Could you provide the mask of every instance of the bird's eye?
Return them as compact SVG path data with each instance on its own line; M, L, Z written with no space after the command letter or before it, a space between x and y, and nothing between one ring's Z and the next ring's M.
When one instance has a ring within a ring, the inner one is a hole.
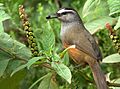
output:
M65 15L68 13L64 12L60 14Z
M60 17L62 15L59 13L57 13L57 16Z

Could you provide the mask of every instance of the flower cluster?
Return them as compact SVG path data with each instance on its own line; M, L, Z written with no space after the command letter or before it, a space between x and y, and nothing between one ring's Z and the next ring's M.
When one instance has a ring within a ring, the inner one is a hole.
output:
M30 24L28 20L27 14L25 12L23 5L20 5L19 8L19 14L22 21L22 23L24 28L25 34L26 32L27 39L29 46L30 49L34 57L35 56L39 56L39 53L38 48L34 34L32 29L31 28Z
M112 29L111 25L108 23L107 22L106 27L109 31L110 33L110 39L111 37L113 44L114 42L114 45L120 55L120 40L118 36L116 35L116 31Z

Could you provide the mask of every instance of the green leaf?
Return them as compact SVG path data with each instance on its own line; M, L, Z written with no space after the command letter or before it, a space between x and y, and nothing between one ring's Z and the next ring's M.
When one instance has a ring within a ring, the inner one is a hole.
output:
M0 60L11 59L12 59L11 55L3 50L2 51L0 47Z
M120 0L107 0L108 2L110 13L109 15L111 16L115 16L113 17L117 16L116 17L120 15Z
M52 74L53 73L49 73L45 76L47 77L44 77L44 78L41 82L38 88L39 89L53 89L49 87L51 86L50 85Z
M51 79L50 85L50 89L59 89L57 83L58 82L53 79L55 78Z
M120 62L120 56L117 52L116 54L113 54L104 58L102 62L105 63L116 63Z
M23 69L28 65L25 64L23 65L22 65L17 68L12 72L10 76L12 76L17 72Z
M104 29L107 22L109 22L111 26L112 25L115 23L113 23L115 19L116 21L116 19L109 17L101 17L103 18L99 18L90 22L85 23L85 26L88 31L92 34L94 34L101 29Z
M27 64L22 65L17 68L12 72L11 76L17 72L25 68L26 67L29 69L31 65L35 63L37 61L41 59L44 59L46 57L35 57L31 59L26 63Z
M0 9L0 22L1 22L5 20L10 19L10 16L9 15L5 13L6 12Z
M2 21L3 22L5 20L10 19L10 16L7 14L6 14L4 10L0 9L0 33L3 32L4 32L3 25ZM0 7L1 9L1 4Z
M117 22L117 23L114 28L116 30L120 28L120 15Z
M85 17L90 13L96 9L94 8L98 7L96 6L100 4L100 0L87 0L85 3L84 7L83 8L83 12L82 10L83 17Z
M54 53L52 59L52 61L59 61L60 60L60 56L56 53Z
M114 84L115 83L120 84L120 78L112 80ZM113 89L120 89L120 87L110 87Z
M35 63L37 61L41 59L45 59L45 57L41 57L43 56L39 57L35 57L29 60L27 64L26 64L28 69L29 69L31 65Z
M61 63L54 62L53 61L51 65L57 73L59 75L63 78L69 83L71 83L71 79L72 77L70 69L65 65Z
M3 31L4 33L3 25L1 21L0 23L0 35Z
M69 57L68 52L64 55L63 59L63 63L66 65L70 64L69 63Z
M26 73L23 69L22 71L17 72L16 74L12 76L13 77L8 76L5 78L0 78L0 89L19 89L20 87L20 83L23 79L25 77Z
M43 76L43 77L40 78L31 85L28 89L32 89L35 85L47 76L48 76L49 72L48 74Z
M4 52L9 53L10 56L11 54L11 57L15 58L15 57L20 59L23 60L28 60L32 55L32 54L29 48L28 48L23 44L17 41L12 39L8 34L4 33L0 34L0 47Z
M54 48L55 42L55 36L53 31L51 27L49 22L46 24L45 25L46 28L41 31L42 30L39 30L35 31L35 35L38 42L42 49L43 48L44 50L48 50L52 48L53 46Z
M0 60L0 78L4 73L4 72L6 69L8 65L10 59L2 59L4 60Z
M10 75L17 67L22 66L20 65L24 62L16 59L17 60L12 59L14 60L10 60L8 65L6 69L4 74L9 74Z

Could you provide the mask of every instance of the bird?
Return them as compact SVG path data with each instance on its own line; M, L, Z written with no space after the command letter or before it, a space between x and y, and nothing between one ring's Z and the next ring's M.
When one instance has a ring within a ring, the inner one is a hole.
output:
M104 74L101 69L99 61L100 62L102 59L102 55L100 50L95 40L90 33L85 27L82 20L79 15L77 11L76 10L72 8L68 8L64 7L65 8L61 8L55 13L47 16L46 19L52 19L57 18L61 23L61 28L60 35L63 47L66 48L71 47L69 46L75 45L75 47L73 48L68 49L68 53L69 55L73 60L76 64L78 64L85 63L89 65L93 75L95 83L96 83L97 89L108 89L107 83L105 78Z

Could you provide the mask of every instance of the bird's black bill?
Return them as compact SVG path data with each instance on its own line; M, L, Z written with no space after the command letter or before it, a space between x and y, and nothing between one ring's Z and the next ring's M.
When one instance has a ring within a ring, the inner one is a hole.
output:
M57 15L55 14L51 15L49 15L45 18L47 19L50 19L57 18Z

